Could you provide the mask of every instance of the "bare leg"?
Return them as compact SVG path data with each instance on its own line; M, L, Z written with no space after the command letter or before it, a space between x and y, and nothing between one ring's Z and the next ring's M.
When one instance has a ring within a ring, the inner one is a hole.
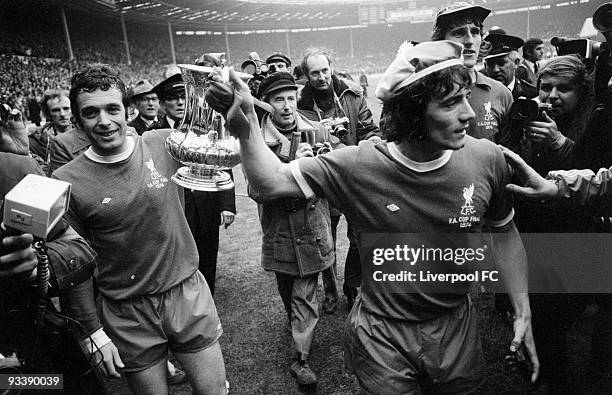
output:
M174 354L180 362L188 377L195 394L204 395L225 395L227 392L225 384L226 382L226 375L224 363L220 346L218 342L211 346L194 353L182 353L174 352Z
M168 391L166 379L167 371L167 364L166 359L163 359L155 365L142 371L129 373L125 373L129 386L134 394L143 395L167 395Z

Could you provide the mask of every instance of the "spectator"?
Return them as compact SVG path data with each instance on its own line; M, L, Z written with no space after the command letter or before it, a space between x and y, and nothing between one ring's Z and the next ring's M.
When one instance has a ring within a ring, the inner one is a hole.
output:
M498 33L487 36L486 40L493 44L488 56L484 57L486 64L486 75L504 84L512 93L513 99L524 97L530 99L538 95L536 87L528 82L515 76L520 60L518 50L523 44L523 40L518 37Z
M538 71L538 63L543 59L544 53L544 42L538 38L532 37L526 41L523 47L523 60L517 70L517 75L519 78L527 81L534 85L536 84L536 75Z
M345 132L335 134L346 146L357 145L360 141L369 139L380 140L378 127L374 124L371 112L362 94L360 86L347 80L342 80L333 74L333 67L331 58L324 49L312 48L305 53L301 63L301 68L308 80L301 92L301 97L298 103L298 109L305 118L323 123L333 123L344 118L348 121L348 125L343 126ZM351 308L355 300L361 281L361 266L357 244L358 236L355 232L352 224L348 223L347 235L350 245L345 264L343 291L347 298L347 310ZM338 293L336 283L336 268L335 264L333 269L326 271L323 276L326 298L323 305L324 312L333 313L337 307ZM336 239L336 232L341 214L337 207L331 209L332 233ZM332 134L336 133L336 127L331 127Z
M132 121L128 122L128 125L135 128L137 133L140 135L149 128L151 124L158 121L157 117L159 108L159 100L157 94L152 91L153 87L149 81L145 79L137 82L132 91L132 95L130 99L131 103L138 111L138 115Z

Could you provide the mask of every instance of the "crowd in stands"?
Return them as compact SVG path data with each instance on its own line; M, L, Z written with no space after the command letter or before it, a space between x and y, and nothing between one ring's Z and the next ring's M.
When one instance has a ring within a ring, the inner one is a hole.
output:
M76 60L68 61L69 53L59 11L46 3L40 2L36 7L16 8L0 27L3 39L0 43L0 100L25 111L27 96L40 96L44 90L52 88L66 88L69 84L69 77L82 65L95 62L109 63L119 68L125 81L130 85L144 77L155 83L161 81L165 66L173 62L170 47L167 25L140 25L126 22L131 62L129 66L119 19L96 18L78 11L66 10L67 19L73 53ZM256 51L263 57L275 52L287 53L290 58L297 59L305 49L317 42L329 48L334 56L336 69L356 75L363 69L367 74L382 73L394 57L398 47L405 40L421 42L430 39L430 23L396 23L392 25L375 25L361 28L289 33L289 49L286 33L272 33L229 36L230 60L237 68L250 52ZM554 36L576 36L586 18L592 15L594 4L581 3L562 7L552 5L550 9L532 10L528 19L525 12L508 13L489 17L486 24L503 26L508 34L526 33L529 18L530 35L546 38L545 54L554 55L554 49L546 40ZM224 35L175 35L174 39L176 63L191 63L204 52L227 52ZM352 34L353 47L351 52L350 38ZM14 78L25 74L28 78Z

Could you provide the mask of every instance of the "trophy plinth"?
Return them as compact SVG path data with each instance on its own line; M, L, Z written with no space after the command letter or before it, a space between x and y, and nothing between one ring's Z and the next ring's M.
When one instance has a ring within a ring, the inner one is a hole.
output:
M178 66L181 70L186 92L185 100L186 106L183 119L178 128L172 131L166 141L166 148L173 158L185 165L179 169L171 178L173 182L187 189L212 192L227 190L233 188L234 184L229 174L223 171L231 168L240 163L240 157L237 149L238 145L236 141L224 128L221 115L212 109L205 100L205 93L209 83L208 77L215 69L208 67L182 64Z

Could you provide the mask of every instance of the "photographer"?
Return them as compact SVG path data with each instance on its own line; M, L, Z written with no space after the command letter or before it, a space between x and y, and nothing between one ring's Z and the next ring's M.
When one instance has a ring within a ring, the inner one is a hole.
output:
M319 316L319 307L316 296L318 273L330 267L335 259L334 248L327 200L315 197L310 199L281 198L259 204L260 219L263 233L261 262L264 269L275 272L279 292L285 308L296 354L290 370L299 385L315 385L318 378L306 362ZM338 145L338 139L331 135L320 123L303 119L297 111L297 85L292 75L286 72L278 72L265 77L260 86L261 98L273 108L272 113L264 115L260 125L265 142L281 161L288 162L292 159L307 156L322 155L324 151L331 148L330 142ZM258 201L257 191L250 188L250 195Z
M520 156L542 176L554 169L568 169L572 167L575 142L582 138L594 106L592 83L586 67L580 58L574 55L564 55L553 59L541 65L537 74L538 97L540 108L536 119L514 120L510 141L502 144L506 145ZM568 386L566 371L568 358L567 331L591 298L585 294L563 294L540 293L531 295L534 314L534 334L543 366L540 386L555 393L562 391ZM558 202L555 206L543 205L538 202L517 201L515 205L517 228L523 233L580 233L593 231L592 217L588 212L565 201ZM540 258L536 258L538 251L527 249L528 257L534 264L543 265L547 263ZM549 105L545 110L542 105Z
M83 336L82 331L73 326L69 328L64 321L57 316L50 297L60 296L62 308L69 309L71 298L80 293L90 284L95 262L95 253L83 239L62 220L51 232L46 241L50 266L49 290L46 299L46 317L38 327L34 322L35 312L40 299L37 284L37 255L32 247L33 237L29 233L3 237L4 232L0 231L0 354L9 355L15 352L23 365L2 373L29 373L48 374L55 373L64 375L64 393L74 394L91 393L104 393L101 384L93 371L85 374L90 367L74 338ZM0 212L4 196L27 174L45 175L40 166L33 158L28 156L27 132L20 114L14 110L8 110L0 120ZM85 330L98 328L100 324L92 313L96 308L92 305L90 311L81 311L80 318L87 323Z
M576 141L582 137L595 104L591 79L587 72L586 67L578 56L566 55L552 59L540 67L537 77L538 99L541 104L550 104L550 109L542 111L537 119L525 123L519 122L514 125L508 139L499 142L518 153L537 171L541 174L546 174L549 170L570 168L572 164L572 152Z
M380 141L380 132L378 127L374 124L371 111L368 107L359 85L339 78L334 74L332 61L328 53L324 49L311 48L305 54L301 63L301 68L308 80L301 92L298 108L305 118L318 122L340 120L345 117L349 125L338 124L347 131L341 142L347 146L356 145L361 141L371 139L375 141ZM347 236L350 243L345 265L343 292L347 298L347 308L350 309L357 295L357 290L361 282L361 271L359 253L357 246L357 236L352 225L348 222ZM326 298L323 307L326 313L333 313L337 308L338 294L335 275L335 268L324 273L324 283ZM332 208L332 231L335 238L341 213L336 208ZM332 122L330 126L335 129Z

